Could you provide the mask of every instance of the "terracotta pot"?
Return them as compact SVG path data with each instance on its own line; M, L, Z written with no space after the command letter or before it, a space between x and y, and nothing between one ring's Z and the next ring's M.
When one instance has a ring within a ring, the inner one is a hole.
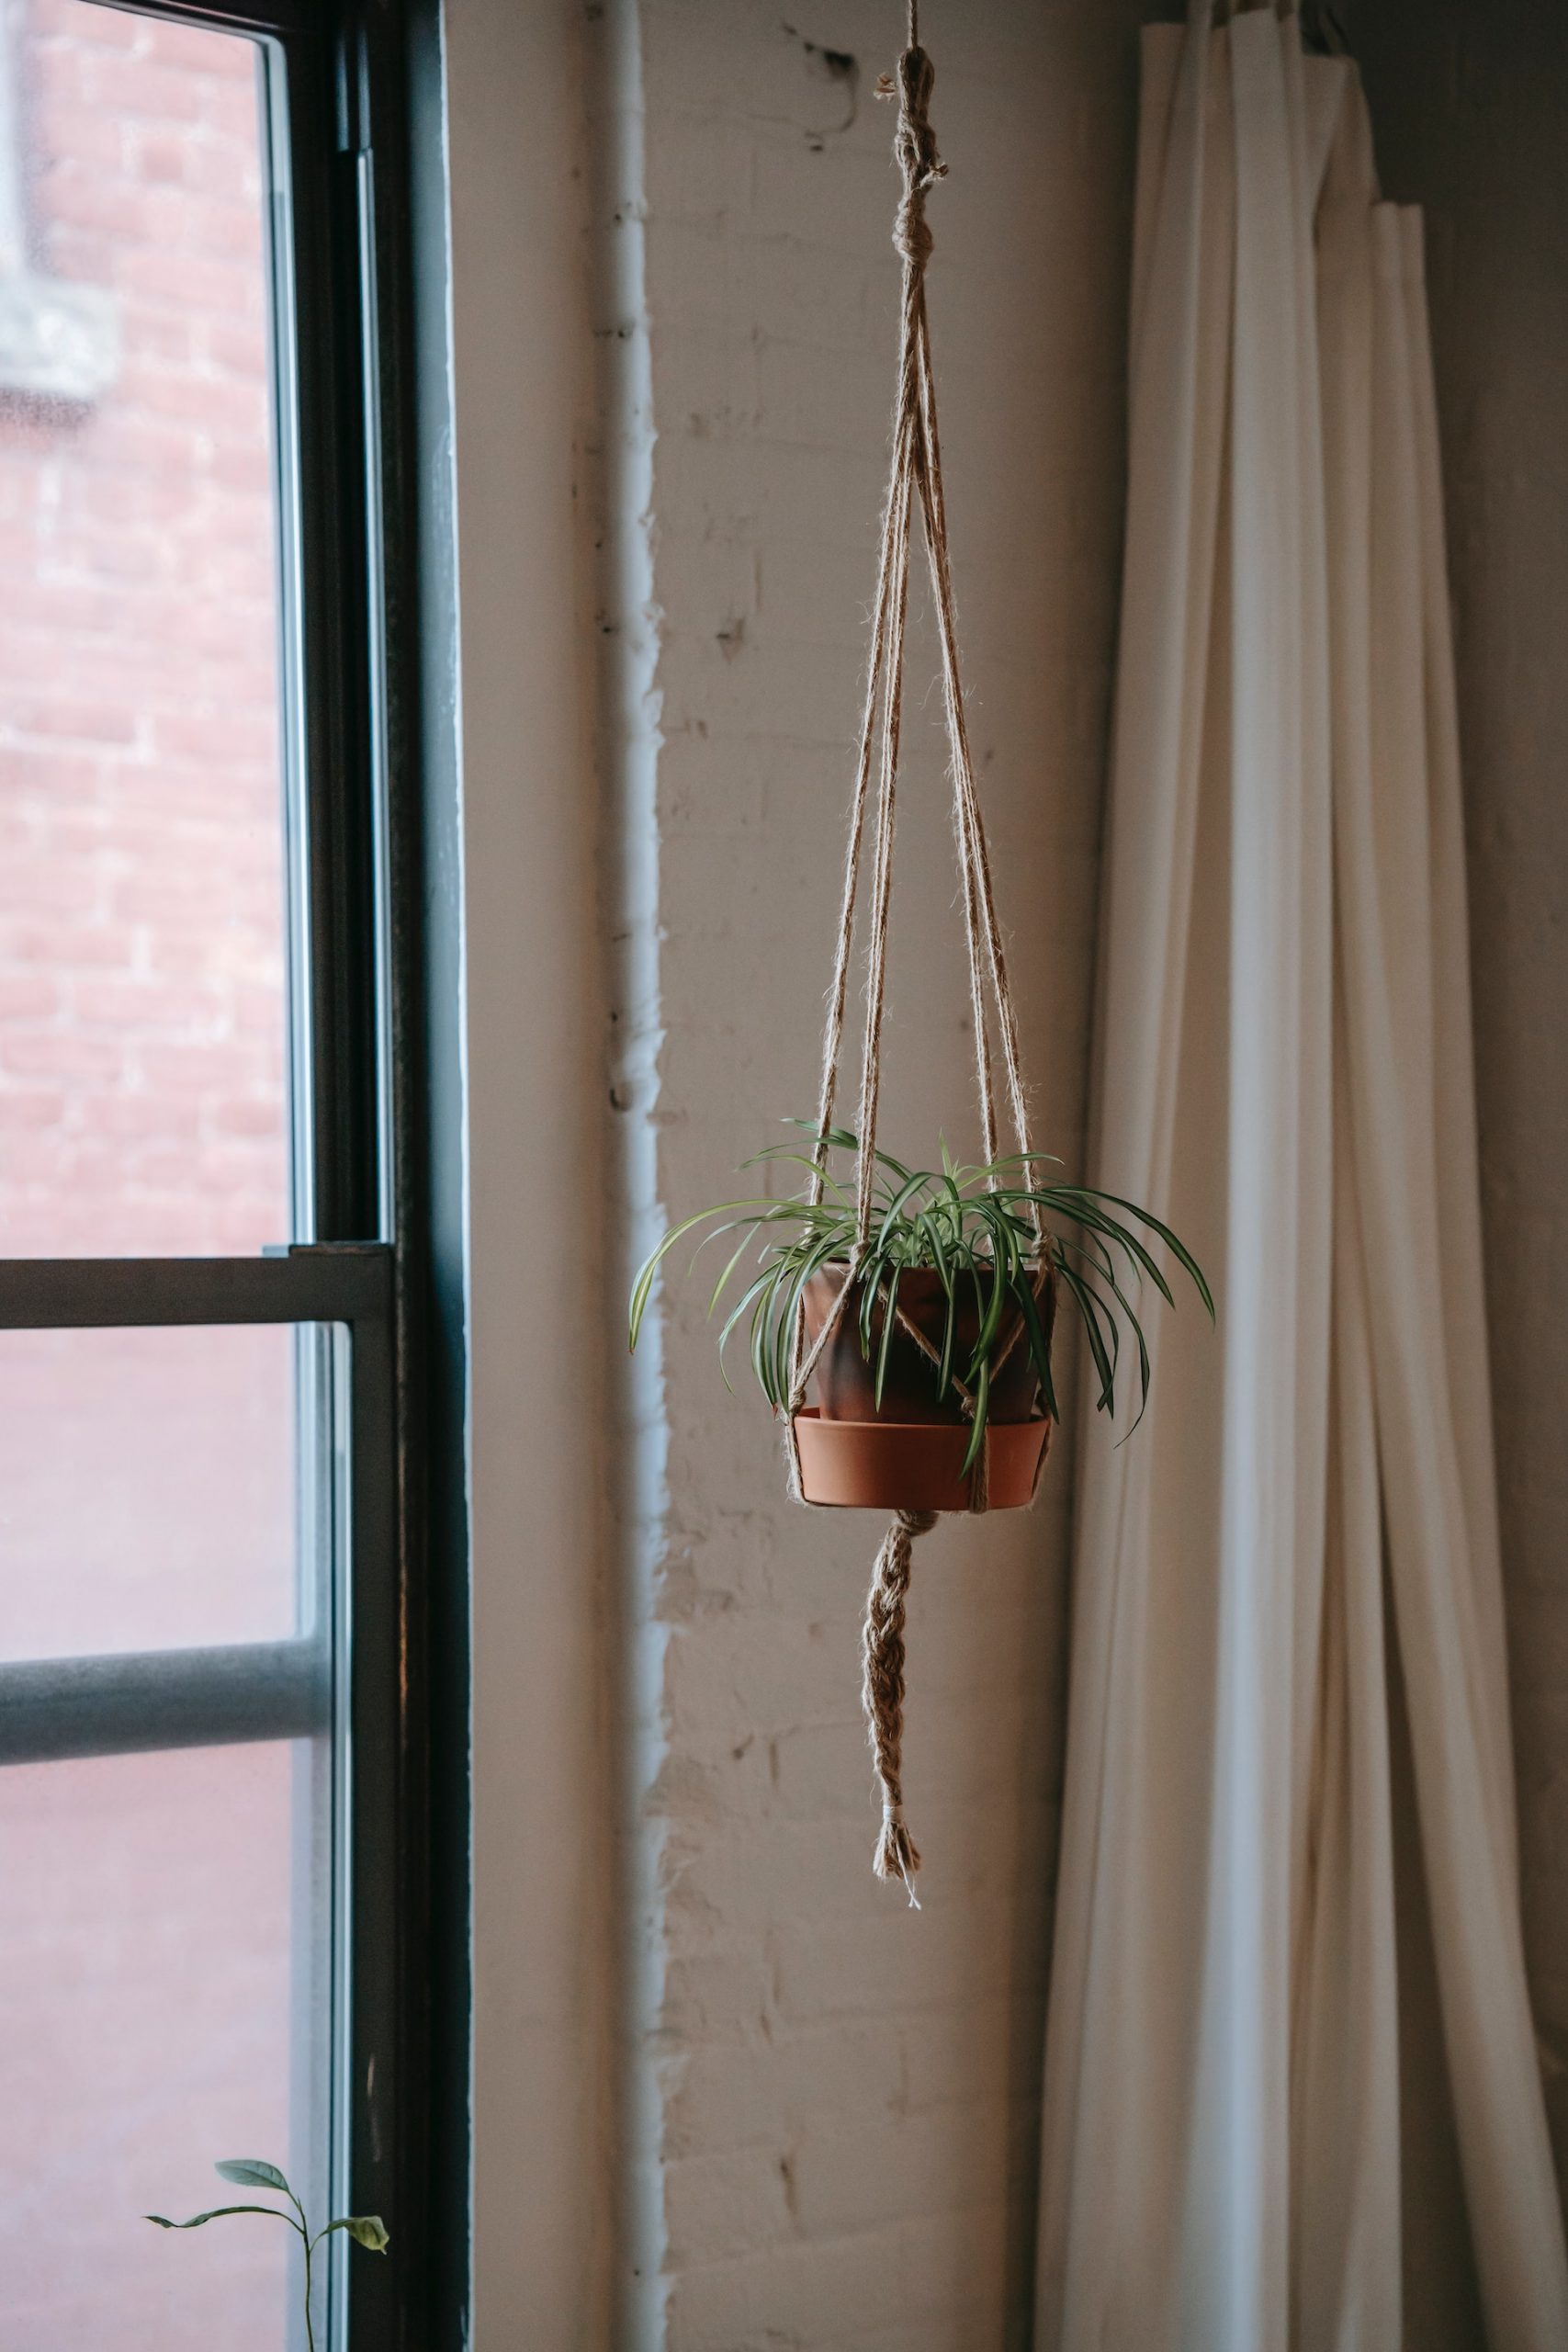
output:
M971 1479L960 1476L970 1432L966 1427L935 1423L828 1421L811 1408L795 1417L795 1429L800 1455L802 1491L807 1502L829 1507L966 1512L971 1505ZM988 1425L986 1436L988 1509L1021 1509L1032 1499L1048 1450L1052 1423L1041 1416L1025 1421Z
M817 1398L823 1421L968 1425L955 1393L938 1402L935 1369L910 1337L896 1326L880 1408L875 1401L875 1369L884 1320L884 1302L879 1298L874 1310L870 1353L863 1353L859 1328L862 1295L858 1283L814 1374ZM1038 1381L1031 1354L1021 1336L994 1375L988 1416L992 1425L1030 1420L1037 1409ZM946 1310L945 1293L935 1269L910 1269L901 1274L897 1306L940 1353ZM843 1268L831 1266L810 1278L805 1298L807 1345L813 1344L842 1285ZM979 1326L979 1306L966 1277L959 1284L954 1369L961 1374L973 1351ZM1041 1320L1049 1341L1054 1322L1055 1283L1046 1285L1040 1301ZM996 1353L1006 1348L1021 1318L1010 1306L1002 1318Z
M958 1511L969 1509L971 1481L960 1476L970 1431L956 1396L938 1401L935 1369L908 1335L895 1327L880 1408L875 1403L875 1367L885 1312L882 1300L875 1305L870 1354L863 1353L859 1330L860 1292L858 1284L814 1373L818 1407L795 1419L806 1500L830 1506ZM991 1509L1018 1508L1032 1500L1049 1442L1050 1423L1038 1413L1038 1379L1029 1350L1021 1336L994 1376L987 1440L987 1495ZM912 1269L899 1279L897 1306L940 1351L946 1309L945 1293L935 1269ZM811 1278L805 1298L807 1345L814 1343L843 1281L842 1268L829 1268ZM960 1286L954 1363L960 1373L974 1347L981 1308L967 1281ZM1055 1283L1049 1283L1040 1297L1042 1321L1049 1340L1055 1314ZM998 1348L1005 1348L1020 1318L1012 1308L1003 1317Z

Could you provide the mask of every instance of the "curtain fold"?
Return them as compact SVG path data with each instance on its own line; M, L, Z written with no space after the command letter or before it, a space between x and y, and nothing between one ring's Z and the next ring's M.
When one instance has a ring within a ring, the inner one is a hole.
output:
M1088 1429L1080 1457L1066 1786L1045 2080L1037 2342L1050 2352L1389 2352L1402 2342L1399 2053L1388 1692L1392 1649L1404 1679L1449 2075L1488 2341L1500 2352L1568 2347L1568 2277L1523 1975L1483 1295L1459 761L1419 218L1379 199L1364 101L1348 63L1303 55L1295 17L1258 9L1215 30L1200 6L1191 24L1146 33L1134 266L1129 501L1097 1025L1096 1182L1165 1207L1215 1277L1221 1329L1161 1317L1152 1412L1128 1445Z

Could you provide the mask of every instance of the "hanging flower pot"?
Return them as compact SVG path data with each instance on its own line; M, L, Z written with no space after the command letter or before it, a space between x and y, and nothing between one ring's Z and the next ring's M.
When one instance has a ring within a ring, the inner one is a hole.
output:
M919 1859L904 1822L900 1776L905 1611L913 1542L944 1511L983 1512L1032 1500L1058 1409L1050 1353L1056 1302L1064 1294L1077 1312L1103 1411L1114 1411L1122 1346L1135 1347L1140 1408L1149 1393L1149 1353L1133 1298L1145 1279L1170 1304L1173 1295L1149 1244L1163 1245L1190 1277L1212 1315L1213 1306L1202 1273L1176 1235L1145 1210L1091 1189L1042 1182L1024 1153L976 1167L956 1167L943 1149L941 1170L913 1171L881 1150L868 1156L847 1131L803 1122L812 1150L771 1146L749 1165L804 1165L808 1180L789 1195L739 1198L699 1213L668 1232L641 1269L632 1295L629 1337L635 1348L660 1267L682 1240L728 1250L709 1296L710 1314L728 1302L719 1352L744 1324L752 1370L767 1401L785 1423L795 1491L808 1504L883 1509L894 1514L874 1567L863 1639L864 1701L885 1814L874 1861L879 1875L898 1874L911 1894ZM854 1189L834 1170L837 1153L854 1159Z
M950 1379L944 1393L938 1377L951 1316L959 1360L972 1362L996 1285L994 1272L982 1272L953 1296L934 1265L902 1268L891 1317L885 1296L854 1278L840 1317L816 1363L816 1401L794 1417L803 1499L817 1505L964 1513L974 1508L979 1480L988 1510L1021 1508L1033 1499L1053 1423L1042 1406L1040 1375L1018 1303L1003 1304L997 1324L987 1416L976 1448L972 1419ZM804 1294L805 1330L808 1348L827 1325L849 1269L840 1263L810 1276ZM1048 1267L1033 1275L1039 1317L1047 1348L1055 1315L1055 1283Z
M905 1607L913 1543L945 1511L977 1513L1027 1504L1035 1492L1057 1408L1050 1345L1058 1298L1077 1309L1102 1410L1115 1409L1121 1346L1134 1343L1141 1399L1148 1394L1149 1359L1134 1303L1145 1280L1170 1304L1173 1295L1151 1244L1170 1251L1213 1312L1203 1275L1173 1233L1145 1210L1096 1191L1047 1182L1032 1140L1016 1018L966 727L960 672L924 278L932 242L925 218L927 194L945 171L928 115L934 71L919 42L911 0L908 47L877 93L899 101L894 152L903 186L893 236L903 265L902 325L891 466L816 1120L804 1123L807 1149L778 1145L756 1156L771 1177L793 1160L806 1174L795 1193L733 1201L689 1218L667 1234L638 1274L630 1307L633 1347L662 1261L687 1236L727 1246L709 1306L728 1305L719 1351L744 1323L753 1374L784 1429L793 1492L808 1503L892 1511L873 1574L863 1636L864 1701L884 1815L874 1866L912 1888L919 1858L904 1822L900 1774ZM940 642L983 1160L913 1171L877 1147L911 533L919 510ZM834 1125L858 918L864 935L865 978L858 1133ZM994 1052L999 1051L1003 1103L1016 1148L1001 1153ZM863 854L871 810L871 877L863 906Z
M940 1170L914 1171L881 1150L866 1164L852 1133L792 1121L806 1130L812 1149L780 1144L759 1152L747 1167L806 1169L808 1180L790 1194L741 1197L698 1213L669 1231L640 1271L631 1301L630 1340L635 1348L656 1276L670 1253L690 1239L694 1266L715 1242L722 1249L708 1310L725 1309L720 1356L743 1329L752 1371L771 1408L785 1422L797 1491L807 1503L932 1513L1019 1508L1032 1499L1058 1409L1051 1351L1058 1300L1065 1296L1077 1316L1094 1372L1100 1409L1114 1412L1122 1346L1134 1355L1140 1409L1149 1392L1149 1354L1134 1299L1143 1282L1174 1303L1152 1247L1168 1250L1211 1306L1203 1275L1178 1237L1150 1213L1098 1190L1042 1181L1022 1154L973 1167L957 1165L943 1149ZM860 1198L859 1170L869 1164L868 1203ZM856 1163L840 1180L835 1162L843 1154Z

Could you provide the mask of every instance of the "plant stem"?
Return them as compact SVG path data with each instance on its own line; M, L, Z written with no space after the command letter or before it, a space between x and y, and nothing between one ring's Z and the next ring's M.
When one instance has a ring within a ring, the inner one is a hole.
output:
M290 2188L286 2192L299 2217L298 2222L291 2224L299 2229L304 2252L304 2299L307 2352L316 2352L311 2307L312 2278L312 2243L310 2232L308 2216L302 2204Z

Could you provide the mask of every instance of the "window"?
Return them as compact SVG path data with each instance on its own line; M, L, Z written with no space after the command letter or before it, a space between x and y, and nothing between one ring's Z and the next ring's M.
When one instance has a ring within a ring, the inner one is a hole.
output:
M411 626L412 563L399 515L403 288L400 20L305 0L218 6L0 0L0 2338L37 2352L299 2352L289 2236L242 2222L171 2242L140 2218L215 2204L212 2159L251 2154L282 2162L315 2212L381 2211L393 2235L384 2262L333 2240L317 2341L355 2352L430 2341L426 1688L419 1128L422 1091L407 910L416 903L412 762L389 760Z

